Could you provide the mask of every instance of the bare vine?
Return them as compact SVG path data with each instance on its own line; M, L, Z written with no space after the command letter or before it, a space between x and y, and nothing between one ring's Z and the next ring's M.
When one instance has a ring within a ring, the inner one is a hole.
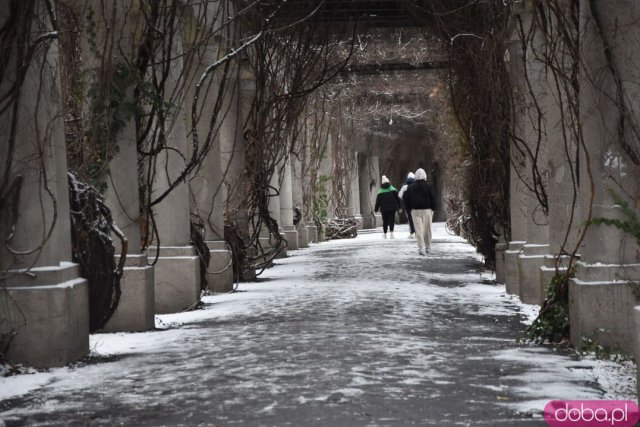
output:
M237 211L228 213L228 218L242 218L246 209L251 232L247 235L237 228L243 225L227 223L225 230L235 236L234 253L243 258L241 270L259 270L267 266L280 250L284 243L279 231L279 225L269 213L269 199L279 195L270 185L272 176L280 171L291 155L302 159L309 133L305 131L305 121L301 118L314 92L338 75L348 61L353 51L353 41L355 34L355 25L340 25L329 32L304 20L296 19L294 23L275 20L275 27L265 31L263 37L256 41L248 56L252 75L254 79L251 108L244 124L245 148L244 186L233 194L240 200L231 200L227 206L235 206ZM251 16L247 28L255 28L257 22L264 21L260 16ZM261 234L270 239L270 247L263 247L260 238ZM316 8L306 13L309 18L315 13ZM308 212L302 215L308 218ZM298 16L306 16L301 12Z

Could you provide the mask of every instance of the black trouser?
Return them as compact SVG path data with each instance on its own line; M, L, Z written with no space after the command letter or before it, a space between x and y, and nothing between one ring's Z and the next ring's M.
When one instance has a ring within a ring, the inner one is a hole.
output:
M386 233L388 228L392 233L394 230L394 226L396 210L393 211L382 211L381 213L383 221L383 232Z
M406 210L408 221L410 228L410 233L413 234L415 233L415 228L413 220L411 213L411 210Z

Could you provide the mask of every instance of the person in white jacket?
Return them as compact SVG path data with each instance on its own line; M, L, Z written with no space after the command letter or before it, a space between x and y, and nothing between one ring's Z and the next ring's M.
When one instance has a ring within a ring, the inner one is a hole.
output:
M400 191L398 197L402 200L405 193L408 187L415 182L415 176L413 172L409 172L407 176L405 184L402 187ZM407 209L405 202L405 209L407 216L410 228L410 233L409 238L415 238L415 228L413 220L411 213L411 209Z

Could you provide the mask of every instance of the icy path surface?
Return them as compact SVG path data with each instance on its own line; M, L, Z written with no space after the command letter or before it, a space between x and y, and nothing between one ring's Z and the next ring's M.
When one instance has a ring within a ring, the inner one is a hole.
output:
M635 399L634 367L591 360L582 360L541 347L516 343L536 307L524 306L494 283L492 274L483 271L475 250L461 239L447 234L441 224L435 224L432 251L427 257L420 257L404 226L396 230L396 239L383 240L380 231L365 233L352 240L326 242L293 253L264 274L260 282L241 285L238 293L206 297L204 310L158 317L158 331L134 334L93 334L91 357L75 366L0 379L0 424L12 425L248 426L544 426L540 411L550 399Z

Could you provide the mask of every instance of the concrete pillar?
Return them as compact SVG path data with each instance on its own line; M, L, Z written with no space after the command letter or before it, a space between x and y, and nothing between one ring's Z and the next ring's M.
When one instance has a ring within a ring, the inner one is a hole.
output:
M123 275L120 282L121 292L120 300L117 308L113 315L102 330L102 332L141 332L155 329L155 304L154 267L148 264L147 254L127 254ZM117 263L119 257L115 257Z
M319 176L329 178L323 184L325 190L327 195L327 218L324 219L327 220L336 216L335 201L333 193L334 173L333 148L333 142L330 132L327 138L327 143L325 155L320 164L318 172Z
M225 217L228 222L240 227L241 233L244 229L244 236L248 235L248 221L242 195L246 185L246 178L244 174L244 151L245 143L243 131L242 110L242 103L240 99L240 79L239 75L233 75L227 83L227 90L222 110L226 113L220 126L219 135L220 165L221 163L223 194L227 193L224 207L226 208ZM239 73L235 70L232 74Z
M546 296L541 286L541 269L545 264L545 260L549 250L549 245L543 241L539 243L534 243L529 240L523 246L522 251L518 258L520 297L521 301L528 304L535 304L542 305Z
M510 167L510 205L511 239L508 244L508 248L504 251L504 279L507 293L521 296L520 269L519 257L523 252L523 248L526 243L528 222L527 220L528 212L526 203L528 198L524 196L526 190L523 182L519 177L521 162L516 149L513 145L511 148L511 156L515 158Z
M232 290L234 283L231 252L228 248L224 239L224 214L227 191L223 183L224 170L221 161L221 142L219 136L214 134L211 125L218 126L225 112L222 108L214 118L215 106L219 96L225 96L219 93L220 82L221 76L215 75L209 77L198 95L198 103L196 107L198 140L201 147L210 143L210 148L195 176L190 179L189 188L193 213L203 221L205 230L205 240L209 249L210 259L207 274L208 290L214 292L227 292ZM200 48L199 55L193 58L197 62L194 78L196 82L208 66L217 60L219 53L219 45L208 44ZM192 128L193 124L192 110L195 94L195 85L190 85L185 101L187 117L187 121Z
M308 236L308 242L311 243L318 243L318 234L317 227L314 221L308 221L307 220L306 225Z
M505 272L506 263L505 256L505 252L508 248L508 244L503 240L503 236L501 239L495 246L495 275L497 283L505 283L506 271Z
M547 133L545 128L547 87L546 80L546 64L538 59L538 52L544 52L544 35L539 29L530 40L523 66L526 74L521 73L520 86L521 97L525 102L522 109L519 123L521 127L520 133L531 154L524 155L524 172L523 177L532 189L534 182L534 166L542 176L542 186L546 187L547 150L545 137ZM519 270L519 289L522 302L532 304L542 304L544 298L540 288L540 268L544 265L545 255L549 253L548 236L548 218L534 192L527 189L522 194L527 211L526 241L518 258ZM532 25L532 19L529 13L522 13L525 26ZM531 158L534 154L537 158L535 160ZM523 80L528 77L528 83Z
M263 223L259 231L259 242L262 251L266 253L273 250L277 243L277 238L285 238L281 232L280 221L280 208L278 192L279 184L279 175L277 169L269 180L269 193L271 196L268 200L268 214L271 219L275 220L278 225L278 229L276 230L277 236ZM281 249L275 254L275 258L282 258L287 256L286 247L281 245ZM273 264L269 261L269 267ZM252 233L256 230L252 228Z
M223 110L227 112L220 128L220 140L222 167L224 172L223 184L227 190L226 214L226 220L235 225L243 239L248 240L250 234L247 201L247 192L250 191L251 184L245 172L245 153L246 145L244 124L247 122L255 93L255 81L251 70L239 64L237 68L227 80L228 91L225 97ZM241 271L240 280L255 280L255 271Z
M508 248L504 252L504 281L507 293L515 295L520 295L520 284L519 263L518 259L522 252L523 247L526 243L526 232L527 228L526 215L526 207L521 197L523 184L516 174L514 166L512 164L510 178L510 205L511 227L511 240L508 244Z
M114 221L126 236L128 244L125 266L120 284L122 294L116 311L103 329L104 332L128 332L152 330L155 326L154 289L154 267L147 264L147 255L141 253L139 182L138 177L136 122L130 118L117 135L118 150L110 161L105 200L112 213ZM133 54L132 41L129 36L133 30L131 26L130 5L123 1L111 2L103 6L100 0L92 0L86 3L95 11L102 11L96 20L106 23L95 27L98 46L105 44L113 31L118 35L119 44L113 51L113 63L125 65ZM85 67L102 66L91 55L87 55ZM124 102L134 103L133 85L130 85ZM115 246L119 257L120 247L116 239ZM87 11L79 10L76 15L84 16Z
M312 154L312 141L316 139L314 132L316 121L314 117L308 117L305 126L307 130L305 134L307 138L302 149L303 157L303 166L302 186L303 190L304 222L306 227L307 237L307 244L318 243L317 228L314 219L314 198L316 190L315 186L318 178L318 159L312 157L318 154L317 150Z
M0 180L8 200L0 211L0 340L9 345L5 355L8 361L41 368L65 365L86 355L89 349L89 314L87 281L79 276L79 266L71 262L71 239L65 139L62 118L57 40L43 40L26 70L22 70L15 52L25 50L25 45L15 45L6 51L0 92L6 94L22 72L26 73L14 102L15 108L9 107L0 117L0 156L4 168ZM45 5L39 2L33 5L33 18L28 18L20 8L15 8L12 15L9 2L0 2L0 22L4 29L13 26L32 25L32 43L36 36L51 30Z
M573 345L578 345L583 337L587 337L604 346L614 351L621 351L629 355L634 355L636 343L636 333L633 309L638 303L635 290L637 285L621 279L625 277L632 277L637 282L640 278L640 264L630 265L607 265L580 261L577 265L575 278L570 280L569 295L570 334Z
M287 242L287 248L290 250L295 250L299 249L298 240L298 232L293 223L294 215L293 207L292 184L292 180L291 163L288 157L282 170L283 175L281 179L280 194L280 206L281 228L282 226L284 236Z
M640 48L640 4L631 0L615 0L593 3L585 0L581 2L582 63L580 89L581 122L583 126L584 149L580 159L581 210L586 216L591 208L593 217L628 220L609 191L615 191L637 212L640 189L640 156L637 140L637 116L632 113L640 108L640 88L634 83L640 80L640 70L637 66L637 53ZM640 266L637 255L640 250L634 238L611 226L593 225L588 228L581 250L582 261L578 263L575 279L570 282L570 300L571 340L577 344L583 336L590 337L602 345L620 349L629 354L634 353L636 336L633 310L636 303L631 282L640 280ZM592 14L591 6L597 7L596 14ZM606 43L602 41L601 33L606 37Z
M277 168L270 180L270 185L272 188L270 191L271 196L268 203L269 214L278 224L280 228L282 225L281 216L280 191L280 183L279 174Z
M524 184L519 178L520 169L523 169L524 160L513 143L510 149L510 155L512 160L510 168L510 209L511 239L508 243L508 247L504 251L504 281L507 293L515 295L520 295L520 279L518 258L526 241L527 235L527 211L525 203L526 201L522 196L526 190ZM523 63L519 47L517 42L512 42L508 46L510 73L515 76L519 75L520 71L523 67ZM517 119L522 119L522 114L518 114Z
M279 232L282 237L285 238L282 227L280 197L281 197L279 168L276 168L270 181L270 185L272 188L270 191L271 196L268 203L269 214L277 223L279 228ZM279 258L283 258L287 256L287 247L282 247L277 256Z
M371 204L375 207L375 202L377 197L377 193L380 187L381 182L380 160L379 156L372 156L370 160L371 169L369 173L372 174L377 173L372 176L374 180L373 185L369 184L369 199ZM374 220L372 226L375 227L382 227L382 216L380 212L377 213L374 213Z
M359 185L361 212L363 219L363 228L368 229L375 228L377 224L381 224L381 222L376 222L376 215L374 212L376 191L379 187L380 180L379 167L379 157L363 153L359 153L358 157Z
M539 304L543 302L540 290L540 267L544 265L544 257L548 252L548 231L547 218L535 195L528 187L533 188L534 179L534 155L538 170L542 176L542 185L545 185L546 150L544 138L544 116L540 122L539 114L544 115L542 100L546 96L544 80L544 64L537 61L534 51L540 48L542 37L536 33L534 38L527 47L526 55L517 39L508 44L508 54L510 70L515 83L514 87L520 108L515 114L514 132L521 142L513 141L510 154L512 159L510 192L511 216L511 240L508 250L504 251L504 264L505 280L508 292L517 292L523 302ZM532 23L531 12L525 9L518 11L526 31ZM523 148L521 144L527 145L528 150Z
M299 210L302 215L296 227L298 235L298 248L308 248L308 232L306 228L306 224L305 217L307 216L304 205L304 196L303 183L304 179L303 172L303 165L301 160L295 156L291 156L290 159L291 168L292 198L293 206Z
M304 222L304 219L301 219L299 223L296 226L298 242L298 248L308 248L309 246L309 238L308 231L306 226L306 222Z
M518 259L526 242L522 241L513 240L509 242L509 248L504 251L504 281L505 279L506 292L513 295L521 295L520 288L519 265Z
M575 112L572 108L571 93L567 93L566 87L569 83L554 75L552 67L548 67L546 80L548 95L545 100L546 115L547 155L549 177L548 184L549 254L545 255L545 260L540 272L540 288L543 296L556 273L566 273L568 258L565 254L573 252L577 243L578 231L581 221L577 204L578 188L577 152L578 146L575 137L571 132ZM554 65L566 76L570 76L573 65L570 58L557 58ZM559 12L569 16L570 12L571 0L566 0L558 4L565 9ZM552 25L557 25L555 16L551 14Z
M357 229L360 230L363 228L363 218L361 214L360 189L360 184L359 175L358 160L359 154L354 151L350 153L351 157L350 162L352 166L349 172L347 186L347 202L348 210L353 213L355 218L359 223Z
M159 235L159 247L148 248L150 258L158 257L155 266L155 312L161 314L184 311L196 305L200 299L201 286L199 265L200 261L190 240L190 215L189 190L186 182L182 181L159 203L154 208L155 226ZM152 199L161 196L177 178L184 169L189 150L187 140L186 113L182 104L174 117L161 125L166 127L163 131L166 136L166 148L157 154ZM173 40L171 66L165 84L165 102L175 103L171 96L179 93L184 68L182 43L178 33Z

